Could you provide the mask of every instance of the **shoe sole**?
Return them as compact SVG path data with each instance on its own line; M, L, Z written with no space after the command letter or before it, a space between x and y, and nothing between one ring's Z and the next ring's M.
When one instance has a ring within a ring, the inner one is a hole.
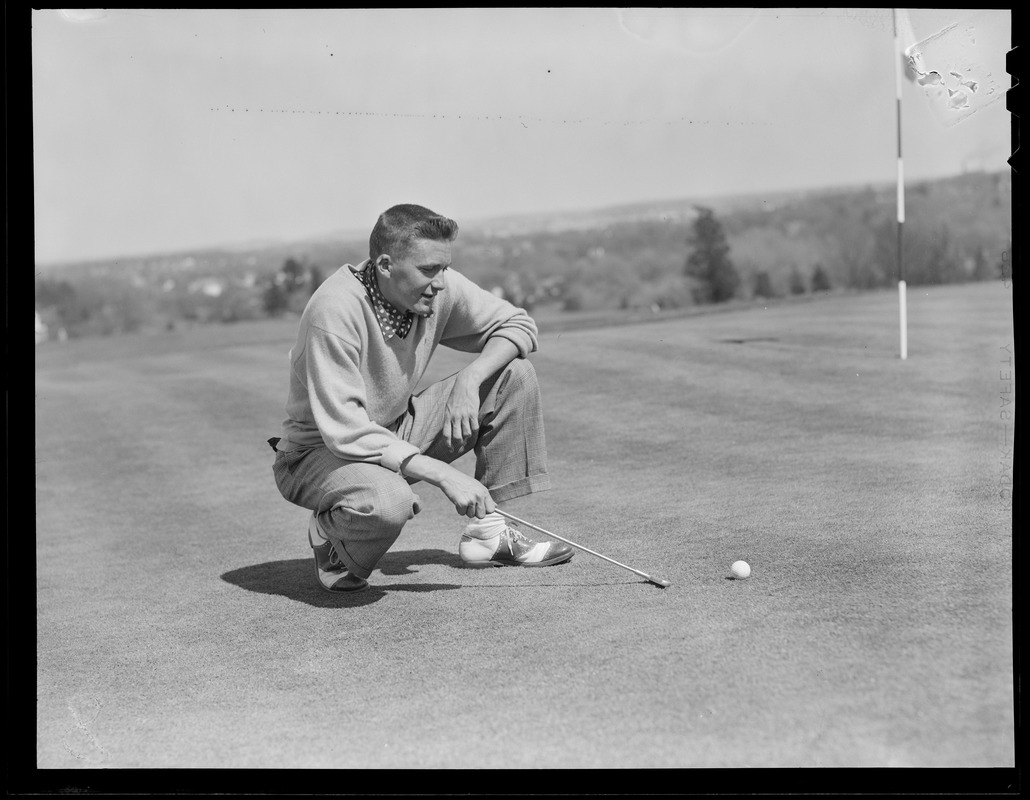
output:
M520 567L535 568L559 565L570 561L574 554L569 555L556 557L556 558L533 563L498 561L493 560L476 562L464 562L464 566L473 568L486 567Z

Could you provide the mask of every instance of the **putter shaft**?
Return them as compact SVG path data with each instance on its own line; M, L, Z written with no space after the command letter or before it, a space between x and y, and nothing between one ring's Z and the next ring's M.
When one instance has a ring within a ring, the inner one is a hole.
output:
M524 525L539 532L563 542L573 547L593 555L631 572L663 588L669 587L670 582L666 580L656 579L646 573L624 564L584 546L532 524L498 508L496 512L518 524Z

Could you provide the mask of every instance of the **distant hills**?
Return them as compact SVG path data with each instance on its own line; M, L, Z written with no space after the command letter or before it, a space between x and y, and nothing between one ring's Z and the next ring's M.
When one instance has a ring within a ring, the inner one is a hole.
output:
M613 224L668 218L680 220L692 220L695 206L709 207L721 214L740 209L775 206L830 194L863 191L855 187L840 187L730 195L707 198L683 198L649 201L588 209L504 215L470 219L458 219L462 236L471 233L481 237L508 237L528 234L600 229ZM74 272L98 270L107 275L111 269L133 270L161 264L171 266L185 262L195 265L206 264L216 268L231 259L254 257L264 261L263 254L276 258L290 254L339 248L366 247L369 231L354 227L312 236L288 239L266 238L201 247L185 248L153 253L76 260L37 262L36 269L46 275L68 277ZM893 184L884 184L876 189L894 191Z
M459 222L463 231L472 231L480 235L511 236L529 233L600 229L613 224L663 219L692 220L697 206L709 207L719 214L731 213L735 210L788 203L829 193L855 191L855 189L822 188L719 196L707 198L681 198L649 201L591 209L503 216Z
M547 304L569 311L681 308L699 303L697 285L683 270L692 248L692 227L699 205L713 210L729 244L729 257L740 278L739 298L782 296L838 289L871 289L897 281L896 187L890 184L761 193L705 199L675 199L591 209L459 221L461 231L455 245L455 269L527 308ZM150 329L187 322L231 321L299 311L315 286L343 263L358 263L367 256L367 231L341 232L286 242L263 241L150 255L37 266L36 307L47 324L77 335ZM960 176L910 183L906 188L905 277L912 285L998 278L1006 272L1012 234L1011 174L971 172Z

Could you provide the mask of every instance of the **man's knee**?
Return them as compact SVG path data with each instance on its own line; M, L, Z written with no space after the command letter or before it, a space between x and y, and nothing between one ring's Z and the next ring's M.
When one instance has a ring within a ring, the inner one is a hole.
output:
M421 510L421 500L402 476L384 469L375 481L359 488L349 487L343 496L332 502L333 516L340 515L340 522L345 529L370 533L388 532L399 533L403 526Z
M499 393L503 392L510 387L517 389L528 387L535 387L537 383L537 377L534 366L527 358L515 358L501 372L498 388Z
M370 512L383 530L399 530L421 510L421 500L406 480L396 473L388 472L386 477L376 483L369 494Z
M388 530L399 530L421 510L421 501L419 497L411 488L407 481L398 475L391 473L391 480L378 485L375 490L373 498L373 513L382 528Z
M496 426L517 418L523 419L523 424L533 424L533 420L539 418L541 399L540 389L535 369L528 360L519 358L512 361L496 374L495 379L481 388L481 410L480 419L481 425Z

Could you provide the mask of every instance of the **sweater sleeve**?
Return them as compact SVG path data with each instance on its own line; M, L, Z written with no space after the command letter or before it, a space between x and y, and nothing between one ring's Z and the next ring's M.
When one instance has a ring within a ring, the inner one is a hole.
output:
M359 367L360 359L358 345L312 324L308 331L305 380L313 419L328 449L342 459L378 464L393 471L399 471L402 462L410 456L420 452L418 447L401 439L385 427L371 420L367 412L366 391Z
M536 324L526 311L483 289L453 269L449 270L447 291L452 293L450 314L444 327L440 343L453 349L468 352L481 352L487 341L492 337L506 338L514 344L522 358L538 349L538 334Z

